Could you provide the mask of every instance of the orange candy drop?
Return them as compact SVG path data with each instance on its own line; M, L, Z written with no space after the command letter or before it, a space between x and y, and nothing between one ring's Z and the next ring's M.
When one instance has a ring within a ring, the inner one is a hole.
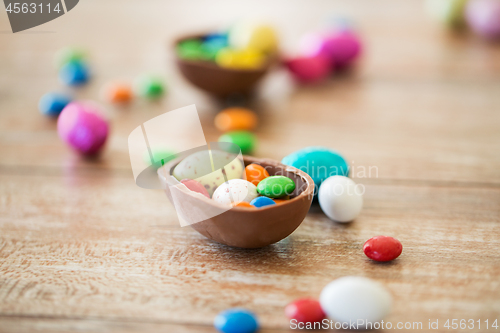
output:
M273 199L276 204L280 204L285 202L289 200L283 199Z
M273 199L276 204L280 204L286 202L290 200L290 196L284 196L286 197L282 197L277 199Z
M132 88L128 84L120 83L113 83L108 86L105 92L106 99L112 103L122 104L127 103L131 101L133 96L132 92Z
M249 208L253 208L255 209L256 207L247 202L241 201L243 202L240 202L236 204L232 204L234 208L235 207L240 207Z
M249 131L253 130L256 126L258 121L257 117L254 112L248 109L239 107L231 107L233 108L228 108L220 112L215 118L215 125L220 131L225 132L239 130L245 130Z
M246 166L245 170L246 176L247 181L248 181L257 186L259 182L266 178L270 176L267 170L261 166L256 164L251 164L247 166Z

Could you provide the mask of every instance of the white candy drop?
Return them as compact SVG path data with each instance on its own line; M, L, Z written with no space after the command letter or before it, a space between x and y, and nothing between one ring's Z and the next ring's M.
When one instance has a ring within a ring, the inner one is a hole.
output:
M389 314L392 304L392 298L390 294L383 285L366 277L347 276L335 280L327 285L322 291L320 297L320 303L323 310L329 318L333 319L338 322L344 323L357 322L357 329L371 328L369 323L373 324L380 321Z
M324 213L331 219L338 222L349 222L355 219L361 211L363 204L363 199L362 194L364 190L361 186L357 185L349 178L342 176L332 176L323 181L319 189L318 197L320 206Z
M247 202L251 201L258 196L257 189L255 185L245 180L241 179L233 179L220 185L215 191L213 195L212 199L220 203L225 204L238 203L243 201Z

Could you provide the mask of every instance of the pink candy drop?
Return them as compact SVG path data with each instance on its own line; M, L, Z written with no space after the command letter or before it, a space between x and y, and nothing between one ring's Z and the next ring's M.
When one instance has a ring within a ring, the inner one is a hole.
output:
M467 22L473 31L482 36L489 39L500 38L500 1L496 0L470 0L467 5L465 15Z
M101 115L97 107L90 103L72 102L64 108L58 118L57 127L60 138L77 151L84 155L92 155L98 153L105 143L108 135L109 128L107 120Z
M297 80L303 83L311 83L319 81L327 77L332 69L332 63L326 58L322 56L304 56L287 60L285 63L289 70Z
M361 42L358 36L354 32L347 30L340 30L319 34L311 34L307 35L301 40L300 47L303 54L309 56L322 56L328 58L334 64L336 68L343 68L348 66L360 55L362 48Z

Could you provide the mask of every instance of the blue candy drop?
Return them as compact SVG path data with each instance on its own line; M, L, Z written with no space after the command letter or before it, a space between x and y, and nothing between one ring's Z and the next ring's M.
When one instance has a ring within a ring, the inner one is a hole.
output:
M222 312L217 315L214 320L214 325L216 329L223 333L255 333L258 329L258 323L255 315L251 312L247 310L239 308L232 308L234 309L229 309Z
M83 85L88 82L90 76L88 67L84 63L75 61L73 62L69 62L60 69L59 76L60 79L64 84L72 86L78 86Z
M222 46L220 47L225 47L229 45L228 38L228 34L226 33L214 33L212 34L206 35L203 40L208 43L214 43L220 45Z
M258 208L271 205L276 205L276 204L273 200L268 197L262 196L261 196L254 199L250 202L250 204Z
M71 102L71 97L67 95L59 93L48 93L43 95L39 102L38 106L41 113L48 116L55 117L59 115L66 105Z
M291 166L307 173L313 180L315 184L315 195L317 195L319 187L324 180L332 176L339 175L348 177L349 171L349 167L346 160L338 153L328 148L322 147L316 147L307 147L293 153L283 158L281 162L283 164Z

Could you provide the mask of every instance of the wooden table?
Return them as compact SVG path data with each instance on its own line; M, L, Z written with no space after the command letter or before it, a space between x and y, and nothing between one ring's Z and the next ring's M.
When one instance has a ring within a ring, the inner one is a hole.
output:
M0 263L0 332L213 332L212 321L217 312L230 307L246 307L259 315L263 332L288 331L289 324L282 311L285 305L298 297L317 297L327 282L345 275L367 276L384 284L394 297L394 307L386 322L422 322L425 331L429 321L439 320L439 331L448 331L444 326L447 319L500 320L500 45L486 43L471 34L453 35L427 18L421 1L378 0L374 1L255 1L247 2L165 1L85 0L63 17L24 33L12 34L4 10L0 15ZM256 156L279 159L293 151L309 145L323 145L340 151L354 168L354 181L367 186L363 213L351 224L334 224L315 205L299 228L288 239L259 250L234 249L211 242L189 228L180 228L175 212L161 191L140 189L133 182L127 150L127 134L144 121L169 110L196 102L207 140L215 140L219 134L212 126L213 116L222 107L188 85L174 69L168 42L181 33L216 27L246 15L271 21L281 30L285 48L290 49L302 33L315 29L319 22L336 13L353 18L366 43L365 53L358 69L350 75L331 79L316 86L291 90L284 73L278 71L269 77L259 98L250 105L261 115ZM75 155L58 139L55 122L37 113L37 101L44 92L61 89L52 61L55 50L68 45L81 45L89 50L94 77L92 84L74 93L79 98L98 99L100 86L113 78L133 79L145 72L162 73L169 82L169 95L160 104L138 101L128 109L108 108L113 131L104 154L97 160L85 160ZM390 264L376 264L365 257L361 247L368 238L382 234L394 236L405 245L402 256ZM372 166L370 178L356 172Z

